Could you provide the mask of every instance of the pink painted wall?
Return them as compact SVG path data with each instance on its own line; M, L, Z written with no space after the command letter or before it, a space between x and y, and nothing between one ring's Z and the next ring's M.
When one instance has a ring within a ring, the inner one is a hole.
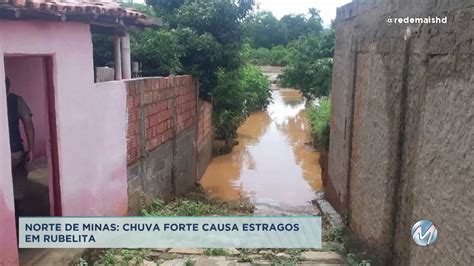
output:
M58 135L59 163L63 216L90 216L127 215L126 130L126 92L123 82L115 82L94 84L91 35L89 25L77 23L63 22L11 21L2 20L0 24L0 81L4 78L4 63L3 56L22 55L53 55L57 129ZM0 163L0 234L0 257L16 258L13 214L13 206L8 131L4 82L0 82Z
M35 156L47 156L46 148L48 136L48 127L45 92L45 78L44 61L42 57L8 57L4 59L5 65L5 72L11 81L11 92L15 93L23 98L30 108L33 114L33 121L35 128ZM25 149L27 149L26 137L24 135L23 137Z
M10 149L9 142L8 123L6 103L6 96L4 82L0 82L0 262L5 265L15 265L18 261L18 256L16 246L15 222L14 207L14 203L11 173ZM4 80L4 70L3 57L0 57L0 80Z

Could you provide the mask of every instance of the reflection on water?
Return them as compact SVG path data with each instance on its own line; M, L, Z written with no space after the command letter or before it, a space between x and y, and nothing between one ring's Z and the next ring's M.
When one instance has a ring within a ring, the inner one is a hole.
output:
M215 157L206 172L201 182L202 186L211 197L216 197L227 200L235 200L248 197L251 201L268 200L291 206L298 206L303 205L314 198L314 191L321 189L321 174L318 160L320 155L315 152L306 144L309 140L309 130L306 123L304 111L305 107L305 101L297 91L288 89L273 91L273 102L268 106L267 111L259 112L251 115L239 129L238 134L239 145L235 147L231 154Z

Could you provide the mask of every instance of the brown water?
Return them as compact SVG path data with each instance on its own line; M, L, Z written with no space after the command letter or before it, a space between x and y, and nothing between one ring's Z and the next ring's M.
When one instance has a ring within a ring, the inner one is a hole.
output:
M248 199L252 202L270 202L274 205L295 206L305 206L315 197L315 191L321 190L321 170L318 162L319 156L308 144L310 137L304 111L305 103L299 92L289 89L273 90L273 101L265 111L252 114L238 130L238 137L239 145L235 147L231 154L215 157L206 172L201 183L208 195L226 200Z

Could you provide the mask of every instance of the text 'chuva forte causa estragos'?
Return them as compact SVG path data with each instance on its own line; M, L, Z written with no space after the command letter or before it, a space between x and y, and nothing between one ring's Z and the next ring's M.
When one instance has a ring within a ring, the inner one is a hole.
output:
M59 217L37 218L20 218L20 248L53 248L57 247L78 248L145 248L178 247L243 247L316 248L321 246L321 218L314 216L306 217L158 217L154 218L134 217Z

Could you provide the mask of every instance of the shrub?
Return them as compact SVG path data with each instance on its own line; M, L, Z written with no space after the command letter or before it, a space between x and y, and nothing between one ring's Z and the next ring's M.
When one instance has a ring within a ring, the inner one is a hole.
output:
M330 120L330 116L331 102L329 97L320 99L318 103L310 107L307 114L311 128L311 132L314 140L313 143L318 150L329 150Z
M178 199L170 204L166 204L160 199L155 199L151 205L148 210L142 210L142 214L145 216L154 216L152 217L161 216L198 216L213 215L219 212L211 206L202 202L196 201L192 201L185 199Z
M225 71L235 71L245 64L242 57L242 49L244 42L244 29L243 22L252 9L254 1L203 1L165 0L147 0L146 3L152 7L155 14L166 22L162 29L172 35L172 42L176 38L178 44L165 42L161 44L171 50L170 54L178 54L179 63L181 67L180 73L192 74L200 79L200 95L207 95L216 86L218 69L225 69ZM157 53L151 46L146 52ZM149 38L144 41L151 41Z
M346 255L347 264L351 266L370 266L371 262L366 258L368 257L366 252L361 252L360 250L354 249L354 243L350 243L349 236L351 234L350 230L346 227L342 226L336 226L322 231L323 250L331 251L335 251ZM355 251L357 253L351 253Z
M268 79L259 68L252 65L248 65L241 69L241 73L243 78L243 85L246 99L245 106L247 112L252 112L264 109L270 103L271 97L270 83Z
M143 76L166 76L172 73L178 73L182 72L182 65L180 61L180 57L184 56L185 49L179 42L179 36L177 36L176 32L172 32L164 30L147 29L141 32L134 33L131 39L132 55L133 60L138 61L143 63Z
M287 87L293 87L299 89L307 99L315 99L324 96L329 96L331 87L332 76L334 41L334 29L330 29L320 36L310 34L299 39L289 45L289 63L284 69L279 79L282 86Z
M219 248L210 248L205 250L204 255L209 256L227 256L230 254L225 249Z
M235 136L237 129L245 119L247 115L245 111L245 93L243 87L243 81L241 71L227 71L220 69L217 74L217 84L213 90L212 94L213 96L213 125L216 138L221 139L227 139Z
M228 139L236 136L237 129L245 120L248 115L252 112L263 109L269 104L271 94L269 81L257 66L247 65L238 70L225 72L222 68L217 75L218 79L217 84L213 91L214 101L213 123L217 139Z
M252 49L248 49L246 55L250 63L257 65L286 66L289 62L289 53L288 49L284 46L279 45L272 48L273 49L262 48Z

